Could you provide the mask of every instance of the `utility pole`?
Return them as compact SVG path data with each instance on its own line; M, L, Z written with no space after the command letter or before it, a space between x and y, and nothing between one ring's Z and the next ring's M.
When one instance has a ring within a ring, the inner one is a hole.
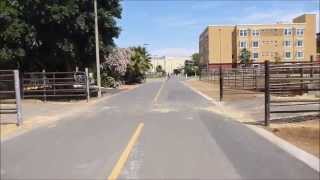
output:
M99 39L98 34L99 36L98 31L98 23L97 6L97 0L94 0L94 6L95 22L95 35L96 51L96 57L97 79L98 93L98 97L101 97L101 84L100 69L100 65L99 48Z

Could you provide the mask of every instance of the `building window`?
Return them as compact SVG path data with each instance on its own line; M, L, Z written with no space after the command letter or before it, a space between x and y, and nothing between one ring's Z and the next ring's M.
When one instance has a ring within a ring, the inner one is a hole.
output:
M258 52L254 52L253 55L253 59L258 59L259 57L259 53Z
M254 48L258 48L259 46L259 42L257 41L253 41L252 44L253 49Z
M240 30L239 32L240 36L248 36L248 30Z
M303 36L304 34L304 29L296 29L296 35L299 36Z
M285 29L284 30L284 35L291 35L292 33L292 29L291 28L287 28Z
M245 41L240 41L240 48L247 48L247 42Z
M304 55L302 51L298 51L297 53L296 51L296 55L297 59L301 59L305 56Z
M291 59L291 52L285 52L285 58L287 59Z
M287 40L284 41L284 46L286 47L290 47L291 45L291 41Z
M303 47L303 40L297 40L296 45L298 47Z
M259 30L252 30L252 36L259 36L260 34Z

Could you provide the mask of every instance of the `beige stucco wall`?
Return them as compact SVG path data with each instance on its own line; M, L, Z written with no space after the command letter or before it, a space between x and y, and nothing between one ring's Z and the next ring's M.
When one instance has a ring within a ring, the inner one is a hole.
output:
M232 26L218 26L212 27L212 26L208 28L209 40L209 63L232 63L232 39L233 41L232 34L235 28Z
M183 67L186 60L190 59L190 57L174 57L162 56L160 57L152 57L151 59L151 63L153 67L151 70L151 72L156 72L156 68L159 64L167 73L173 73L173 70L179 68Z
M303 15L298 17L294 19L293 20L294 23L306 23L305 30L304 38L305 44L305 50L304 48L305 56L305 60L309 60L312 55L315 61L316 53L316 15L314 14L305 14Z

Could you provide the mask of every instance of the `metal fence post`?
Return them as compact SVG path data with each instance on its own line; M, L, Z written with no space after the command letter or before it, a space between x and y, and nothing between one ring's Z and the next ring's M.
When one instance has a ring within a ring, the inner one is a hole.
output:
M88 68L85 68L86 80L86 93L87 97L86 95L87 99L87 103L89 101L90 97L89 82L89 75Z
M244 70L242 70L242 86L243 90L245 86L244 78L245 74L244 76Z
M42 73L42 82L44 90L43 93L44 97L44 101L45 103L47 99L46 96L46 81L45 83L46 80L45 75L45 71L43 68Z
M235 88L237 88L237 70L235 70Z
M257 91L257 73L255 68L254 70L254 78L255 88Z
M265 126L268 126L269 125L270 115L270 93L269 80L270 76L269 67L269 61L265 61Z
M303 79L304 75L303 70L303 66L301 63L300 67L299 71L300 69L300 75L301 81L300 79L300 84L301 92L300 90L301 96L303 94L304 90L304 84L302 83L304 83Z
M22 124L22 119L21 102L20 85L19 76L19 72L18 70L14 70L14 76L15 90L16 102L17 118L17 124L18 126Z
M311 67L310 74L311 79L313 76L313 56L310 56Z
M224 100L223 99L223 75L222 68L220 65L219 70L219 80L220 94L220 101Z

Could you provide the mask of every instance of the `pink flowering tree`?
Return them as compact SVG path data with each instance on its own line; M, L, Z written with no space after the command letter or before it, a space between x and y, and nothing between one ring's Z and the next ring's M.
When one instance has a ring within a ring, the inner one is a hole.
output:
M132 52L129 48L114 48L111 53L107 56L104 57L102 65L102 83L106 86L118 86L112 84L115 83L121 80L121 78L125 75L127 68L127 67L130 62L130 60ZM111 82L108 81L113 81Z

